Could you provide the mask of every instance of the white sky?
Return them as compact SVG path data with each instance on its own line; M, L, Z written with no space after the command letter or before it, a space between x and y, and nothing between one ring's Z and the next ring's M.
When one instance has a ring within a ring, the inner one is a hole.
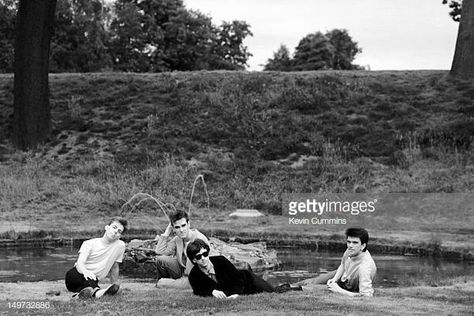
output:
M442 0L183 0L188 9L198 10L212 17L214 24L220 25L222 21L243 20L250 24L253 37L248 37L244 42L253 56L248 60L249 70L262 70L262 66L282 44L286 45L292 53L302 38L308 34L320 31L324 33L335 28L347 29L352 38L364 51L356 56L354 63L365 66L370 65L371 70L434 69L450 69L456 40L458 23L452 21L448 13L450 8L441 4Z

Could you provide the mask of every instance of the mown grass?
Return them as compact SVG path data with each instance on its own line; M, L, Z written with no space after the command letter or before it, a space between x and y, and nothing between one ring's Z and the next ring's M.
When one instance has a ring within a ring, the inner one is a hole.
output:
M472 103L474 84L447 78L445 72L435 71L369 72L330 72L292 73L203 72L150 74L60 74L50 76L53 134L50 141L34 151L23 153L14 150L6 140L11 133L13 79L11 75L0 75L0 116L2 141L0 145L0 206L4 231L20 223L32 229L52 230L67 235L100 228L99 222L118 212L121 205L136 192L146 192L178 207L187 208L193 180L197 174L204 174L211 199L210 212L206 208L205 194L200 186L196 192L192 211L196 226L208 227L211 217L215 227L240 230L311 232L314 228L289 228L283 217L271 216L251 222L229 220L227 214L235 208L256 208L272 215L281 214L281 193L395 192L472 192L474 187L474 156L472 152L474 128ZM419 222L414 213L404 221L394 215L375 219L366 223L371 228L386 232L387 224L395 220L394 236L404 229L420 232ZM159 212L151 205L145 206L133 218L133 227L151 229L164 223L164 219L155 219ZM433 224L442 233L455 233L465 228L465 218L454 216L446 222L425 223L421 230L428 231ZM339 233L338 227L323 230ZM426 235L419 235L419 241L425 241Z
M348 298L329 293L324 286L315 287L302 292L292 292L280 295L276 294L260 294L240 297L234 300L220 300L212 298L203 298L194 296L188 291L164 289L155 289L152 284L122 284L122 293L115 297L105 297L100 300L92 301L58 301L54 299L50 301L51 309L20 310L8 309L7 303L15 298L0 301L0 311L5 311L10 314L35 315L125 315L129 314L138 315L195 315L199 314L218 315L337 315L345 314L358 315L413 315L462 315L469 314L471 306L470 292L473 286L472 280L449 286L436 287L422 286L407 288L403 287L386 289L377 289L376 296L372 298Z

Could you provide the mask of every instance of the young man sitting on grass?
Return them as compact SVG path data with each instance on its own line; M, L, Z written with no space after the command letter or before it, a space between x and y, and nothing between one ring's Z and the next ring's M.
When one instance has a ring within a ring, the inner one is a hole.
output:
M170 223L162 237L168 237L173 230L175 235L165 246L162 244L158 244L154 251L159 255L156 259L157 277L157 286L164 286L180 288L189 288L187 277L192 269L193 265L186 255L186 247L188 243L198 239L202 240L209 246L209 242L207 238L196 229L190 229L189 214L182 210L178 210L169 215Z
M334 276L327 281L328 289L332 292L350 296L373 296L374 290L372 285L376 272L376 266L367 248L369 237L368 232L362 228L348 228L346 234L347 249L343 255L341 263Z
M99 298L105 295L113 295L117 293L119 289L118 279L119 275L119 268L118 263L122 262L123 257L125 250L125 243L119 240L122 234L127 230L128 224L126 220L119 217L115 217L110 220L108 225L105 226L105 234L100 238L95 238L83 242L79 251L79 257L73 268L66 273L65 282L68 290L77 293L72 296L84 299L89 298ZM99 287L99 282L106 278L109 275L111 284L103 289Z
M301 290L301 287L292 287L288 284L284 284L275 288L260 277L247 270L237 270L233 264L223 256L217 256L209 257L209 253L210 249L207 243L199 239L197 239L188 244L186 252L189 259L193 262L194 266L189 275L189 282L195 295L204 296L213 296L220 299L229 298L234 298L240 295L252 294L264 292L285 292L291 290Z

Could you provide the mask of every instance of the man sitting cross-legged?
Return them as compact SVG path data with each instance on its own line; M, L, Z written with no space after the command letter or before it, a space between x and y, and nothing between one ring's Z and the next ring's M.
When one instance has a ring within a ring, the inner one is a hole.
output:
M122 262L123 257L125 250L125 243L119 240L121 236L127 229L128 224L126 220L119 217L115 217L110 220L108 225L105 226L105 234L100 238L95 238L83 242L79 251L79 257L73 268L66 273L65 282L68 290L77 294L73 295L82 298L99 298L105 294L112 295L118 292L119 288L118 280L119 274L119 268L118 263ZM112 284L102 290L99 286L99 282L106 278L108 275Z
M210 248L203 240L197 239L189 243L186 251L189 259L193 262L194 266L189 275L189 282L195 295L204 296L213 296L217 298L234 298L242 294L252 294L264 292L285 292L291 290L301 290L301 287L290 287L289 284L284 284L275 288L260 277L247 270L239 270L227 259L223 256L217 256L209 257Z
M156 258L157 276L157 286L168 286L181 288L190 287L186 278L194 265L187 258L185 250L188 243L198 238L202 240L209 246L209 242L207 238L196 229L190 229L189 216L184 210L178 210L169 215L170 224L162 236L168 237L174 230L175 236L167 244L164 249L159 249L159 244L155 250L159 256ZM171 282L170 278L176 280Z

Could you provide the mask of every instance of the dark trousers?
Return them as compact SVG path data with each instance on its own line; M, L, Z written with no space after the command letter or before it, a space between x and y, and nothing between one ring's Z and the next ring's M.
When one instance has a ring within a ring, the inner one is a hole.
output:
M246 294L252 294L266 292L274 292L274 287L259 276L248 270L241 270L241 272L246 280L246 284L245 289Z
M72 292L78 292L85 288L86 287L98 288L99 287L97 278L96 280L90 280L85 278L83 274L79 273L76 268L75 266L66 273L65 279L65 283L68 290Z

